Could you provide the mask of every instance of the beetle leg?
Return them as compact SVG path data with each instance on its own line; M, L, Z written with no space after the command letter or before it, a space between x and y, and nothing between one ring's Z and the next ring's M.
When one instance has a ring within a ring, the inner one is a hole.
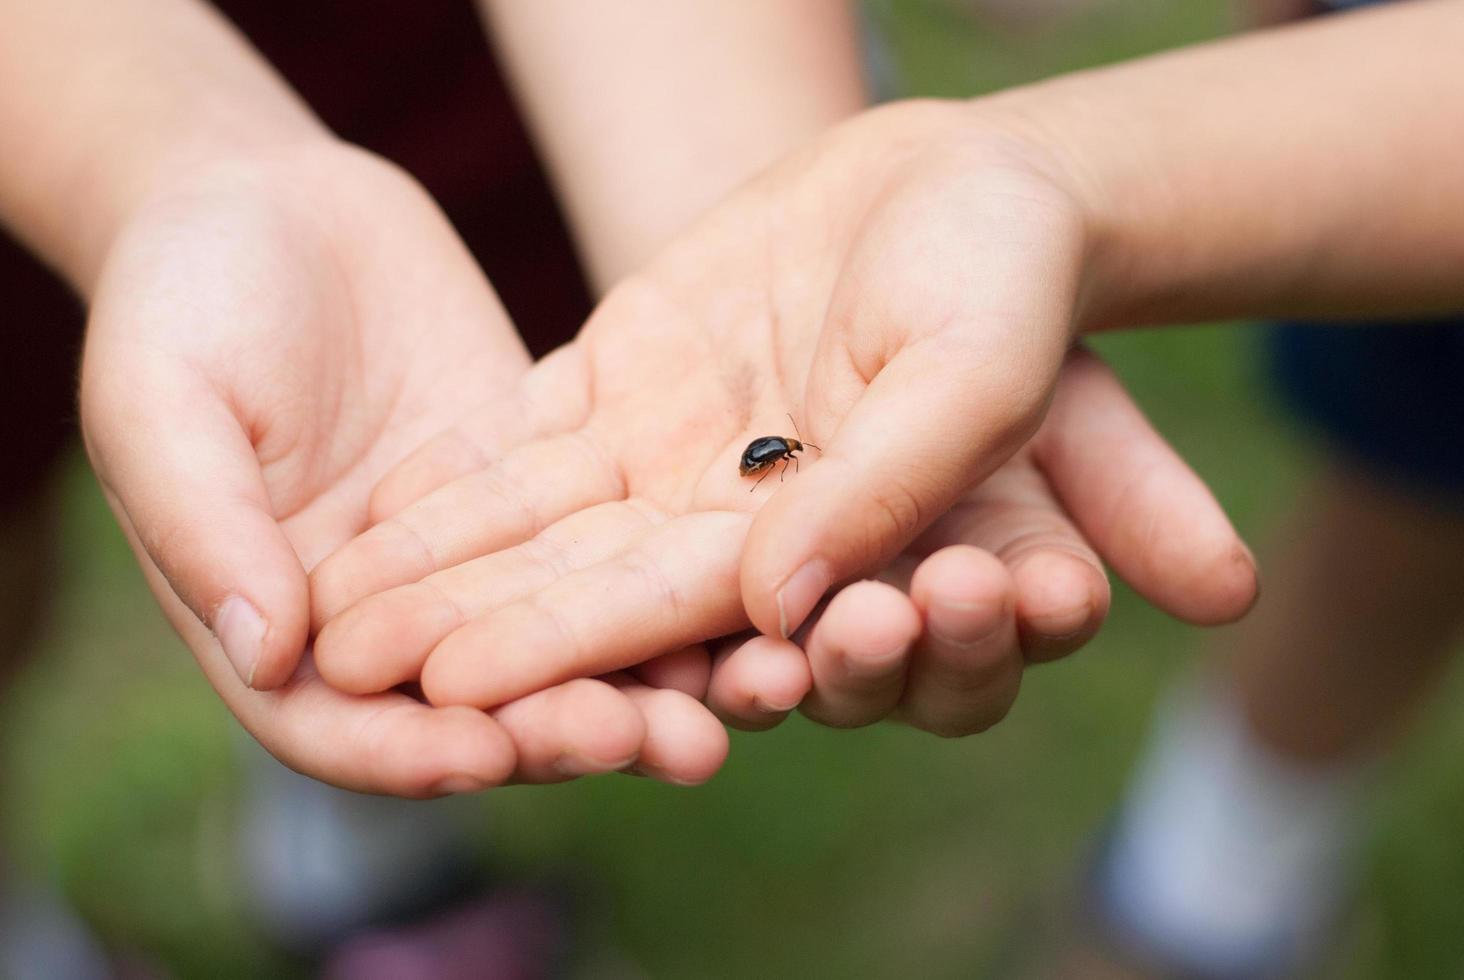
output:
M771 475L771 467L769 466L763 476L759 480L755 482L753 487L749 489L749 493L753 492L761 482Z

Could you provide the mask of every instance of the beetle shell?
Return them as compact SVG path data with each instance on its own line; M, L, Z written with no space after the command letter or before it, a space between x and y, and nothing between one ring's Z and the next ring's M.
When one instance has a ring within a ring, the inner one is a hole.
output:
M740 474L744 476L758 472L795 453L801 451L803 447L799 440L776 436L769 436L756 439L749 444L742 455L739 465Z

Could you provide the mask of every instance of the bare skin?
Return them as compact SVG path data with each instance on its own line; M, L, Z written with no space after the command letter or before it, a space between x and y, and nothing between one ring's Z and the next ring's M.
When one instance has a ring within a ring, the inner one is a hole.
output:
M481 618L436 615L436 634L414 650L429 698L486 705L579 669L613 669L747 623L772 637L792 635L833 585L884 567L1024 445L1040 423L1074 332L1126 324L1234 315L1423 312L1458 304L1457 235L1440 202L1457 200L1457 146L1434 121L1459 81L1452 68L1459 4L1438 2L1351 16L1055 82L963 108L910 104L865 114L750 184L609 297L573 348L535 372L587 395L577 423L521 456L474 460L471 421L401 468L378 490L380 524L316 569L317 623L379 588L395 588L531 541L565 519L565 540L530 558L545 574L531 595L490 598ZM743 447L791 411L824 453L762 504L725 480ZM1230 616L1244 610L1250 562L1231 532L1212 567L1227 569ZM550 458L579 483L530 495L524 475ZM1342 151L1355 145L1355 105L1376 106L1379 130L1365 158ZM1413 161L1415 179L1391 184L1386 200L1365 192L1398 158ZM1232 128L1266 150L1236 167L1225 157ZM628 534L612 519L628 499L642 524ZM732 562L747 536L737 575L746 617L731 602ZM502 566L477 585L489 595L514 574ZM346 686L359 666L340 660L325 669ZM1359 65L1344 56L1362 48L1381 54ZM1317 124L1301 138L1293 121L1303 115ZM1117 564L1126 549L1099 549ZM1281 199L1292 221L1274 220Z
M736 464L746 444L791 412L824 452L785 487L813 500L826 482L875 476L847 457L856 445L890 471L949 493L982 455L1014 452L1029 437L1029 411L1047 399L1044 382L1027 370L1068 346L1072 291L1050 288L1072 264L1070 228L1055 188L1005 160L995 139L988 171L977 178L952 168L944 149L891 163L888 184L828 186L819 177L848 171L843 161L860 153L863 127L904 126L912 117L871 115L722 207L703 223L704 236L676 249L609 295L576 343L536 366L523 389L530 402L554 391L566 417L564 428L497 459L470 452L484 423L472 418L389 475L373 499L374 529L322 563L311 577L317 623L324 623L376 590L405 586L321 631L317 659L331 684L362 693L420 674L425 692L435 702L493 705L555 680L633 666L647 656L741 630L749 624L737 577L750 514L782 494L748 494ZM980 270L978 286L961 277L923 289L873 291L918 260L916 251L876 270L862 259L847 269L826 242L828 210L836 199L851 237L869 226L898 235L902 215L940 197L937 186L960 190L946 201L954 247ZM1196 568L1222 568L1198 615L1225 618L1245 609L1252 570L1224 516L1201 490L1200 517L1186 538L1202 544L1176 557ZM929 520L875 494L847 525L879 528L846 562L879 568L904 548L900 538ZM1093 628L1107 606L1106 582L1087 547L1048 560L1076 561L1077 616L1059 625L1059 640ZM938 392L983 391L990 414L972 416L964 432L934 431L913 425ZM910 398L901 384L958 348L973 369ZM1134 533L1106 501L1087 527L1110 542ZM707 277L755 282L765 269L781 270L771 290L727 295ZM989 540L972 531L969 543L1002 550L1015 525L996 520ZM1189 570L1148 582L1163 597L1202 577ZM959 308L962 320L991 323L991 332L965 339L947 326ZM918 127L946 125L945 110L934 108L912 120ZM818 594L782 623L785 633L803 622ZM1022 648L1009 641L1001 656L1019 669ZM756 624L776 636L779 613L765 614ZM841 296L828 322L821 316L831 288ZM864 358L890 359L876 383L866 381L878 368ZM839 427L844 446L814 436ZM1046 631L1034 618L1011 633ZM976 601L987 601L988 585L978 578ZM1032 358L980 355L998 348ZM468 475L453 474L453 456L467 464ZM1050 492L1042 506L1062 513ZM394 623L412 630L406 643Z
M640 764L675 781L694 782L714 772L726 750L725 735L709 713L680 691L652 691L628 678L578 681L490 715L474 711L439 712L395 691L360 699L332 690L301 655L309 627L305 570L359 529L378 476L452 417L451 404L482 404L486 392L501 392L502 438L531 435L546 421L509 397L529 362L491 289L426 195L399 171L360 151L327 142L201 169L181 177L132 215L112 246L94 292L82 378L83 429L98 476L168 615L225 701L268 750L293 767L349 788L414 796L473 790L511 780L545 782ZM232 664L203 624L240 591L267 619L257 664Z
M473 790L509 779L553 781L625 766L676 782L697 782L715 770L726 750L725 732L687 693L706 689L706 658L678 656L642 667L639 675L583 679L489 715L429 710L402 694L347 698L320 682L307 651L306 568L360 528L372 484L403 454L465 411L510 391L529 363L491 290L431 202L404 174L337 142L213 7L195 0L62 0L45 4L0 0L0 128L27 152L0 154L0 217L93 304L82 392L84 429L98 475L159 599L223 697L250 731L287 764L340 786L412 796ZM751 163L726 153L724 181L785 149L781 142L857 106L859 90L851 46L846 67L830 56L827 86L809 79L808 98L786 116L745 110L762 123ZM850 32L825 30L848 16L831 0L794 24L776 22L777 4L705 10L752 43L776 41L789 70L805 68L804 42L827 51ZM638 221L629 227L583 229L622 249L669 231ZM505 401L492 448L535 434L533 423ZM735 78L705 73L676 94L694 107L707 91L737 90ZM697 202L727 190L711 180L688 190ZM612 63L577 64L585 79L615 68ZM649 85L655 70L642 63L632 83ZM689 13L671 29L694 33L697 18ZM596 55L618 50L601 31ZM635 34L636 23L624 17L610 26ZM547 61L552 37L533 60Z
M275 75L204 5L185 0L8 2L0 106L8 132L26 132L28 153L6 155L0 168L0 212L93 306L81 396L85 434L98 475L156 594L225 701L262 743L292 767L351 788L413 796L467 791L509 780L550 781L627 766L677 783L706 779L727 751L725 733L693 699L707 690L708 654L693 645L636 665L635 674L592 672L493 711L433 710L395 691L347 696L323 683L308 652L304 572L361 527L371 510L372 486L409 449L474 409L473 461L502 454L563 424L554 414L584 392L541 385L536 400L522 351L489 288L418 187L395 170L331 139ZM1065 593L1035 597L1066 644L1096 629L1107 587L1094 559L1057 555L1077 568ZM634 226L633 242L591 228L587 247L619 263L690 215ZM841 82L804 106L792 131L853 107L855 88ZM89 73L61 71L46 45L60 36ZM752 148L750 166L780 151L781 131ZM443 458L413 457L435 487ZM779 5L741 9L753 22ZM691 188L701 203L725 188ZM773 133L754 112L762 138Z

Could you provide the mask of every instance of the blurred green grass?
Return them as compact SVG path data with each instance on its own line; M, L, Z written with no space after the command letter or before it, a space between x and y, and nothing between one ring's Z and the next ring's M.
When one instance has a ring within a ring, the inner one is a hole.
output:
M831 733L795 719L770 735L735 736L727 769L703 789L676 790L622 777L492 793L481 802L481 854L496 868L529 876L563 868L595 883L597 939L656 977L979 977L1002 942L1063 881L1119 792L1157 691L1201 649L1206 638L1157 614L1120 587L1108 631L1078 657L1029 674L1019 705L1006 722L984 737L945 742L890 726ZM6 840L37 868L54 868L67 892L107 936L148 950L184 977L291 976L292 966L263 952L249 931L233 883L231 821L240 778L233 725L159 615L79 456L62 480L65 514L59 589L41 657L21 679L0 716ZM1464 939L1453 919L1464 876L1464 776L1457 761L1464 725L1449 708L1464 694L1457 671L1382 787L1354 928L1336 976L1414 978L1456 976L1464 969ZM1207 479L1245 534L1259 541L1317 463L1317 452L1272 408L1259 381L1253 329L1208 327L1103 338L1099 343L1160 428ZM998 33L924 0L888 0L880 13L911 91L926 94L972 93L1214 35L1225 28L1224 4L1212 0L1122 2L1075 16L1057 33Z

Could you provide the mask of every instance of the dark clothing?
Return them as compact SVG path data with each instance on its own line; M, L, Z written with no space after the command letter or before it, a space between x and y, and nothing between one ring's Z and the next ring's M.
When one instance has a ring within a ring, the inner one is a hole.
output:
M1378 323L1354 326L1289 323L1276 326L1270 344L1271 370L1285 401L1300 417L1315 427L1344 455L1372 474L1431 495L1464 498L1464 318L1403 325Z

